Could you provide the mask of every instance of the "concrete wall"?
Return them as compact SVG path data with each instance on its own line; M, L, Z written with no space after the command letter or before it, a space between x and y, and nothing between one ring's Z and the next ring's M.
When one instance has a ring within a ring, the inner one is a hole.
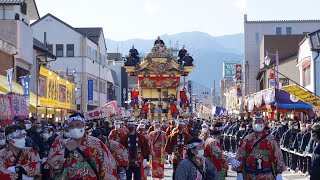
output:
M248 74L248 79L245 79L245 83L247 91L245 94L251 94L255 92L259 89L259 82L255 79L260 67L259 58L260 60L260 55L259 51L261 42L264 35L276 35L276 27L282 27L282 34L285 34L286 27L292 27L292 34L302 34L305 32L312 32L316 30L320 29L320 21L284 21L272 22L274 21L266 22L253 22L247 21L247 17L245 15L244 24L244 61L243 65L247 61L249 64L249 68L248 72L243 72Z

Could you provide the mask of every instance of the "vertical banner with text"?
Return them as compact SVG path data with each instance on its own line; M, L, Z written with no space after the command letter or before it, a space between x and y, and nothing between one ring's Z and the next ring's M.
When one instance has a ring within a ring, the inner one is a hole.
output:
M236 64L235 67L235 76L237 88L237 96L242 96L242 68L241 64Z
M88 80L88 103L91 104L93 103L93 80Z
M27 106L29 106L30 100L30 85L29 87L30 83L30 76L24 76L20 77L21 79L21 81L23 89L24 95L26 98L26 102Z

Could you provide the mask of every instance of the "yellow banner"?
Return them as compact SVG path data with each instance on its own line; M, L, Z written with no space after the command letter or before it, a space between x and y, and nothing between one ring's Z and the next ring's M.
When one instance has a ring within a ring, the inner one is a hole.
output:
M283 90L287 92L291 95L293 95L289 97L293 99L295 99L296 98L302 101L311 105L315 108L320 108L320 98L313 93L297 85L288 85L290 86L285 86L281 88Z
M72 110L76 110L75 98L76 94L75 89L75 84L68 81L62 78L60 78L58 74L44 67L40 67L39 80L39 105L42 106L56 108L68 109Z

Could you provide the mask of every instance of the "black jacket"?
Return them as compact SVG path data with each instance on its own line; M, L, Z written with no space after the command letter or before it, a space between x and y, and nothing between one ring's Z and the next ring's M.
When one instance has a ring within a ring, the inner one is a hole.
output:
M320 143L318 143L314 150L313 155L312 153L311 163L311 167L310 180L318 180L320 176Z
M194 61L192 57L190 56L186 56L183 58L184 66L192 66L193 65L193 61Z
M294 150L300 151L300 148L299 148L301 145L302 138L303 134L303 132L300 132L297 134L292 147Z
M300 147L300 151L304 152L305 151L308 144L310 140L311 136L311 135L310 131L307 131L303 134Z
M33 149L37 151L38 151L38 152L40 156L40 158L42 158L46 155L44 154L46 149L46 148L44 143L39 133L31 128L32 129L27 130L27 136L29 136L34 142L38 148L39 149Z
M181 60L184 58L187 52L187 50L183 49L180 50L178 55Z
M286 131L283 135L281 139L280 143L283 147L288 148L292 150L293 150L293 144L297 134L297 131L293 129L290 129Z
M132 57L136 59L139 55L138 51L136 50L138 49L130 49L130 51L129 51Z

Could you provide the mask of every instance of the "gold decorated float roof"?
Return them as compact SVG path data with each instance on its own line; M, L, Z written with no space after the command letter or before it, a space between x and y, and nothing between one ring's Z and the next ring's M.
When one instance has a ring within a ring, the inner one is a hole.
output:
M165 46L161 46L156 45L152 49L142 61L139 65L135 66L124 66L124 69L125 67L127 73L131 76L188 76L194 67L195 66L180 66L175 60L169 48L168 50Z

